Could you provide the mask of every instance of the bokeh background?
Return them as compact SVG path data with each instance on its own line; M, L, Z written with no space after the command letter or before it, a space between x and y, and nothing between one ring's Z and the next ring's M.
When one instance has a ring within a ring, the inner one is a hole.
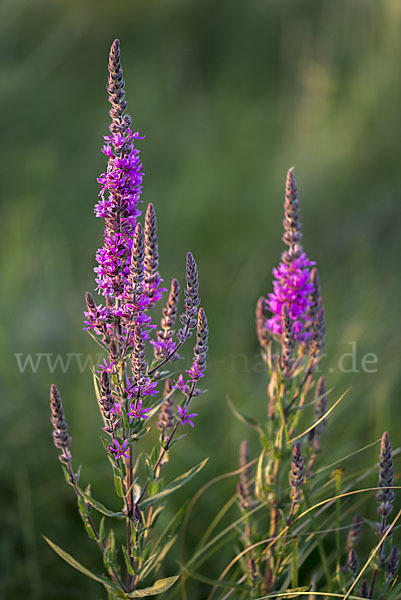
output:
M64 564L40 538L44 533L93 569L101 568L77 516L72 491L65 484L51 439L48 406L48 385L55 381L61 390L73 440L75 464L83 464L82 477L105 502L113 502L113 491L99 438L99 422L89 369L81 373L74 358L67 371L49 366L45 355L35 372L28 365L21 373L15 354L29 355L97 354L97 347L81 328L85 290L93 290L94 251L101 244L102 222L92 214L98 191L96 179L106 164L100 148L107 130L106 65L109 46L115 37L120 37L129 111L146 139L140 145L146 174L143 199L154 203L158 214L162 272L166 280L176 275L183 280L186 250L191 249L199 264L202 300L210 322L209 393L198 400L197 428L176 449L169 468L171 476L210 456L208 467L179 494L171 497L171 511L214 475L235 469L240 439L249 434L227 409L226 397L257 419L265 415L266 376L258 367L253 308L259 296L270 292L271 270L280 257L283 193L286 169L295 165L301 200L305 251L318 262L327 315L327 355L324 366L333 401L348 387L353 387L331 418L321 459L332 461L378 438L385 428L400 445L400 298L401 76L401 3L397 0L201 0L95 0L2 0L0 7L0 75L1 164L0 253L1 277L0 312L1 478L0 595L7 600L101 598L102 589ZM235 477L212 488L196 507L185 544L188 555L205 527L235 487ZM378 361L372 374L360 368L365 354L374 352ZM224 567L233 549L226 548L213 560ZM361 454L365 466L374 464L377 448ZM202 600L203 590L195 586L190 598ZM356 363L349 358L339 359L355 347ZM166 575L177 569L173 552Z

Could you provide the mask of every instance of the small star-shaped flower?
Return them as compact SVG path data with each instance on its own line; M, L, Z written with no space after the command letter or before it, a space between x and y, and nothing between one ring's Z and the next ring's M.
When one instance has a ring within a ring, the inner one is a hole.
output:
M203 377L204 375L204 369L199 368L198 364L195 361L192 366L189 370L185 370L188 374L192 381L196 381Z
M181 406L178 406L177 409L179 417L181 421L181 424L184 425L187 423L192 427L194 427L194 423L191 419L199 414L195 413L188 414L187 409L188 411L187 406L184 406L184 408L181 408Z
M184 394L189 395L190 393L190 388L187 382L184 381L183 376L184 375L180 374L174 386L173 385L174 389L178 389Z
M127 413L130 417L143 419L147 419L149 417L145 413L151 410L150 408L143 408L142 410L142 400L139 400L136 405L132 404L130 405L132 410L131 411Z
M105 364L99 364L97 371L99 373L103 372L101 371L105 371L109 374L112 374L113 372L114 365L114 361L110 361L110 362L105 359L103 359L103 363Z
M109 445L108 449L116 454L116 458L117 460L122 456L126 457L124 458L129 458L128 451L128 444L127 440L124 440L122 444L120 445L118 441L113 439L113 443L115 446L115 448Z

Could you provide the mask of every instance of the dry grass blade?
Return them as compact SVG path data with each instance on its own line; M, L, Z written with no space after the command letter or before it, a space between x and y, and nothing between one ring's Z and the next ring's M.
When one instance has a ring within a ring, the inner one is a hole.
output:
M286 526L276 537L263 540L246 548L240 553L236 555L219 576L218 581L224 578L234 565L247 553L258 546L268 543L268 545L265 550L266 552L283 536L288 532L290 526ZM298 521L314 510L320 507L333 502L336 500L355 495L379 490L381 488L375 487L358 490L352 490L326 499L317 503L304 511L299 515L295 517L291 525L292 526ZM377 550L380 546L382 542L380 542L373 552L373 553L364 568L365 570ZM216 585L211 591L207 599L210 600L217 589ZM391 530L401 514L401 509L390 528ZM392 489L401 489L401 486L393 486ZM346 600L351 597L349 595L343 598ZM350 592L354 587L355 583L349 591ZM271 597L275 597L273 596L266 596L266 598ZM343 597L342 595L338 595L338 597Z
M307 429L302 433L295 437L290 440L290 444L294 444L298 440L302 438L306 435L312 430L316 428L319 424L325 420L328 416L337 406L351 389L351 387L346 390L332 406L315 422Z
M343 598L343 600L347 600L351 597L350 595L353 590L372 560L376 553L380 548L383 544L385 540L391 532L401 515L401 508L389 526L384 534L381 538L379 542L372 551L368 559L360 571L358 575ZM395 489L399 489L398 487Z

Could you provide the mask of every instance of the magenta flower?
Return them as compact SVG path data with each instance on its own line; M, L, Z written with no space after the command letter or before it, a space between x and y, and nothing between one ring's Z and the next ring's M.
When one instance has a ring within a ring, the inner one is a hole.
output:
M204 368L202 368L195 362L194 362L190 369L186 371L192 381L197 381L204 376Z
M181 408L181 406L177 406L177 409L179 417L181 421L181 424L184 425L187 423L192 427L194 427L194 423L191 419L199 414L195 413L188 414L187 410L188 410L187 406L184 406L184 408Z
M142 400L139 400L135 406L135 404L131 404L130 406L132 410L126 414L131 417L134 418L146 419L149 417L145 413L149 412L152 409L148 408L143 408L142 410Z
M153 381L149 378L145 378L145 381L140 383L138 387L140 388L140 392L142 396L156 396L158 393L157 387L158 383L157 381Z
M155 354L162 357L166 358L174 355L176 348L176 343L169 338L164 339L160 338L156 340L150 340L150 344L152 344L155 350Z
M158 383L157 381L153 381L148 377L142 377L138 384L134 385L127 379L125 386L125 390L127 394L127 399L136 398L142 395L142 397L149 396L156 396L158 393L157 387Z
M128 444L127 440L124 440L122 444L120 445L118 441L114 439L113 438L113 444L115 445L115 449L114 447L110 446L107 448L112 452L116 454L116 460L117 460L122 456L126 457L124 458L129 458L128 451Z
M113 407L111 408L110 412L116 415L122 416L121 402L115 402Z
M97 372L99 373L103 373L101 372L105 371L109 374L111 374L113 373L114 365L114 361L108 361L105 359L103 359L103 363L101 363L98 367Z
M180 374L174 386L173 385L173 389L179 389L183 394L188 395L190 394L190 389L189 382L185 382L182 374Z
M310 335L310 333L305 332L305 325L310 323L311 319L309 310L313 303L311 296L314 290L314 286L311 282L311 270L308 268L316 264L309 260L304 252L298 258L295 258L289 265L282 261L277 268L273 269L273 274L275 278L273 282L273 292L268 295L267 305L273 315L267 322L267 327L273 334L281 335L282 331L282 323L283 305L287 307L289 315L293 322L293 327L292 329L295 340L306 341Z
M131 117L123 114L126 105L123 93L116 82L115 73L110 71L109 88L110 100L113 106L111 133L103 138L106 142L101 151L108 157L107 169L98 179L101 189L99 194L100 198L94 209L96 216L105 219L105 232L103 246L97 251L96 258L98 265L95 269L96 274L97 290L103 295L122 300L129 285L129 280L132 240L138 216L142 213L138 207L141 201L143 172L138 149L134 146L137 140L143 139L138 132L133 132L131 128ZM111 69L121 69L118 63L111 65Z

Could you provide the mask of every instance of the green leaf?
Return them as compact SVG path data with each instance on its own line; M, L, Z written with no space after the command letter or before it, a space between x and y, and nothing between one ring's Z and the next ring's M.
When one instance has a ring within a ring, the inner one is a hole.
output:
M120 476L115 472L114 475L114 483L116 492L119 497L124 497Z
M152 568L151 569L152 565L154 565L157 558L157 553L153 553L155 554L151 554L141 565L141 568L139 577L139 581L141 581L146 578L146 574L151 572Z
M151 431L151 427L143 427L142 429L132 434L127 440L129 444L130 444L142 438L146 435Z
M160 551L153 554L149 558L142 566L140 577L140 580L144 579L147 576L154 570L158 568L171 548L174 544L178 536L176 535L170 538L165 545L160 550Z
M86 332L99 346L107 352L109 349L106 343L101 342L98 338L98 337L93 334L90 330L86 330Z
M114 512L107 509L104 505L99 502L95 500L85 492L77 486L79 491L88 503L101 513L109 517L123 518L125 516L123 512Z
M264 488L263 479L263 462L265 451L263 450L259 458L256 472L255 483L255 494L258 499L263 502L265 501L265 496L263 492Z
M99 403L100 398L100 394L98 381L98 377L94 371L93 374L93 381L95 392L96 398Z
M148 488L149 492L148 492L152 497L152 495L156 495L162 488L163 483L162 480L157 480L159 481L151 481Z
M147 498L141 502L141 507L151 504L161 499L180 488L183 485L199 472L206 464L209 458L207 458L201 462L201 463L175 479L169 484L160 492L154 495Z
M171 450L173 446L183 439L187 437L189 435L185 433L174 439L174 440L170 445L169 450Z
M98 534L100 539L102 542L105 536L105 518L104 515L101 519Z
M177 539L178 535L175 535L169 539L166 543L160 550L157 554L157 560L155 564L152 568L150 572L155 568L156 568L161 564L168 553L174 544Z
M62 464L62 468L65 479L68 484L71 484L71 481L70 476L67 469Z
M139 452L134 463L133 471L133 475L135 475L139 467L143 456L143 452Z
M90 524L89 519L89 511L84 499L82 497L78 495L77 499L78 501L78 506L80 515L85 527L86 531L88 535L91 539L97 540L96 536Z
M111 529L109 533L107 541L105 545L105 550L103 555L103 559L106 569L112 567L115 562L115 542L114 531Z
M43 536L44 539L57 554L71 566L88 577L103 584L107 588L111 588L115 590L120 590L113 582L109 580L104 577L94 574L81 564L69 554L63 550L55 544L45 536Z
M158 580L150 587L145 588L136 590L133 592L126 594L126 598L135 598L155 595L163 593L166 591L178 580L179 576L170 577Z
M258 423L259 422L254 419L255 418L249 417L241 411L238 410L233 404L229 396L227 396L226 400L228 405L230 409L234 415L238 420L246 425L259 431L260 431L260 427Z
M131 564L131 561L126 546L123 545L122 547L124 559L125 561L126 567L130 575L134 576L136 574Z

